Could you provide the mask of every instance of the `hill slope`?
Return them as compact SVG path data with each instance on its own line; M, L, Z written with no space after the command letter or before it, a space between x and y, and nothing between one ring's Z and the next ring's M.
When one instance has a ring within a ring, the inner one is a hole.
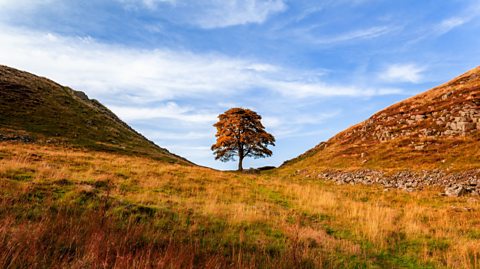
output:
M169 152L165 149L159 147L131 128L108 109L96 100L91 100L82 92L73 90L46 79L28 73L4 66L0 66L0 140L20 140L26 142L36 141L35 142L78 146L91 149L129 154L139 154L170 162L189 163L188 161Z
M444 169L450 171L480 168L480 66L440 86L391 106L377 113L367 120L343 131L326 142L323 142L297 158L286 162L283 166L299 169L315 169L320 170L332 168L349 170L369 168L373 169L392 170L406 169L419 170Z

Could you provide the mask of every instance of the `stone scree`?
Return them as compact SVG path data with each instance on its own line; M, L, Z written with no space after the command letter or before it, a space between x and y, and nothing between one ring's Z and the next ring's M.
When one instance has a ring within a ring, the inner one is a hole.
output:
M466 172L451 173L447 174L441 170L423 171L419 172L403 171L388 175L380 171L366 169L351 172L335 171L325 171L316 175L317 178L332 181L338 184L347 184L382 185L387 190L391 188L401 189L409 192L423 189L427 187L441 187L445 189L442 195L451 196L473 195L480 196L480 169L465 171ZM295 174L302 174L311 177L305 170L297 170Z

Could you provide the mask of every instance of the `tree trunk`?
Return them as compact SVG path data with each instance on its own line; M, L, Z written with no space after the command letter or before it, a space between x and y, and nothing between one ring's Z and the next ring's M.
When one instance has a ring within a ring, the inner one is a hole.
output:
M243 158L242 156L239 160L238 169L238 171L243 171Z
M243 171L243 161L244 157L243 146L240 145L238 153L239 153L239 158L238 171Z

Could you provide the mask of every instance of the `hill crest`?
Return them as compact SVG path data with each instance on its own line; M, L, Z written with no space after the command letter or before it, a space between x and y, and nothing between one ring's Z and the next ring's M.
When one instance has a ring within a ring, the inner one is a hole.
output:
M89 149L116 152L123 154L148 156L153 158L175 163L191 164L188 160L173 154L167 150L158 146L133 129L97 100L91 99L84 93L61 85L51 80L9 67L0 65L0 140L19 140L25 142L33 142L76 146Z

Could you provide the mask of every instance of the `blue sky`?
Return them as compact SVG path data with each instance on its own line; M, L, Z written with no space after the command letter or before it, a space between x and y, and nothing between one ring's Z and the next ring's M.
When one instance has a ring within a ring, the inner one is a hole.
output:
M245 161L245 166L277 165L300 154L344 129L367 118L384 107L440 84L480 64L480 2L476 0L401 0L328 0L322 1L290 0L114 0L84 1L62 0L0 0L0 63L38 74L85 92L92 98L98 99L136 129L158 144L199 164L222 169L235 169L236 162L222 163L214 160L210 147L214 142L216 116L231 107L251 108L261 114L268 131L278 139L271 158Z

